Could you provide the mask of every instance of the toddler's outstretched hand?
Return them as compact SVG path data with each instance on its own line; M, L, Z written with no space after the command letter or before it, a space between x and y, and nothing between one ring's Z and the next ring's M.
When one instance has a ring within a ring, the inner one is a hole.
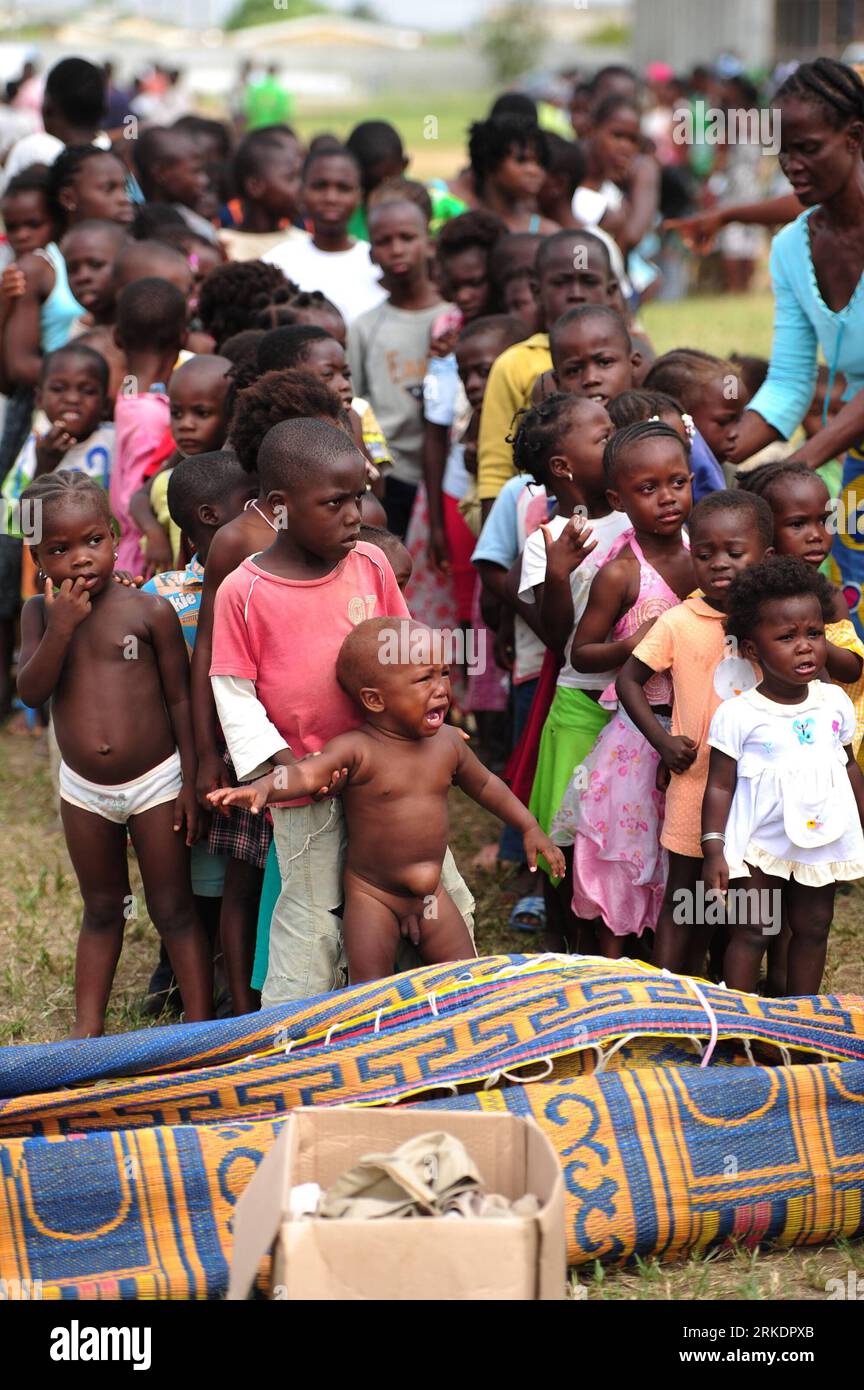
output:
M566 864L561 849L542 831L541 826L537 825L524 833L523 842L527 863L531 872L536 872L538 855L542 854L546 859L552 872L552 876L557 879L564 878L566 871Z
M270 775L252 783L235 787L225 787L214 789L207 793L207 800L221 811L232 805L237 805L257 815L266 804L272 784Z

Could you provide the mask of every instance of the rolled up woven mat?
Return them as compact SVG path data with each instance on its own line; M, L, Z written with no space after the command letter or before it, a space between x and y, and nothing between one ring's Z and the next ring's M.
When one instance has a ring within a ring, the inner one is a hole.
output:
M862 1234L864 1181L864 1063L735 1068L651 1067L529 1085L509 1084L420 1105L441 1129L448 1109L506 1110L536 1119L560 1156L565 1183L568 1260L575 1265L596 1260L619 1263L635 1255L673 1260L732 1238L741 1243L807 1244ZM233 1207L285 1119L226 1124L158 1126L56 1139L17 1139L0 1143L0 1276L11 1290L18 1280L40 1280L43 1298L205 1298L225 1295L231 1253Z
M207 1297L224 1293L231 1245L230 1219L234 1203L296 1104L419 1104L431 1109L474 1108L532 1115L550 1137L565 1172L569 1260L623 1260L635 1254L674 1258L727 1237L803 1244L861 1232L864 1179L864 1039L863 1001L834 997L764 1000L658 972L640 963L580 957L514 956L435 967L237 1020L148 1030L84 1042L0 1050L0 1279L42 1279L44 1296ZM766 1051L786 1065L756 1066Z

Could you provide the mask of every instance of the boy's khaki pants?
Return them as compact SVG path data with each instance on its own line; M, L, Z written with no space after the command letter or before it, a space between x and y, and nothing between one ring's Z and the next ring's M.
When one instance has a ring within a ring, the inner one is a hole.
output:
M274 840L282 884L271 922L268 970L262 994L262 1008L294 1001L343 987L347 978L340 919L336 914L343 901L342 883L346 842L343 810L338 797L304 806L272 809ZM442 866L442 882L464 919L473 938L474 899L458 871L449 848Z

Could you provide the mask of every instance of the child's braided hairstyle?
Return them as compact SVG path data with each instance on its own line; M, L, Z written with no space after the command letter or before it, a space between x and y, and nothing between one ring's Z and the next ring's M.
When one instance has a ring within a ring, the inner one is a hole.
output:
M108 496L104 489L83 473L70 469L60 469L37 478L26 487L21 494L20 503L35 504L41 508L43 516L51 509L68 505L81 507L91 505L102 513L108 527L112 527L112 519Z
M613 483L627 452L646 439L664 439L675 442L681 450L685 463L689 467L689 445L673 427L658 419L639 420L616 431L608 441L604 449L603 462L604 472L608 482Z
M533 407L519 411L514 418L514 429L506 441L512 443L515 469L519 472L530 474L539 484L548 488L550 484L549 462L569 424L569 416L584 399L572 394L558 391Z
M663 414L682 413L682 408L674 398L665 392L634 388L622 392L610 402L607 408L610 418L618 431L632 424Z
M644 378L643 389L668 393L691 413L701 394L701 388L720 377L737 377L740 381L740 372L733 363L698 349L680 348L671 350L657 358Z
M86 145L67 146L61 150L57 158L49 168L47 194L50 211L58 227L66 227L68 220L68 212L59 199L63 189L71 185L84 164L93 158L106 156L113 157L122 165L122 159L112 151L92 144Z
M296 291L296 287L289 283L276 289L267 303L263 305L255 312L253 326L267 331L296 322L296 318L292 305L293 297Z
M772 495L779 484L780 488L787 478L804 478L810 480L817 476L804 462L789 462L778 460L760 465L750 471L739 475L737 482L738 488L764 498L770 505Z

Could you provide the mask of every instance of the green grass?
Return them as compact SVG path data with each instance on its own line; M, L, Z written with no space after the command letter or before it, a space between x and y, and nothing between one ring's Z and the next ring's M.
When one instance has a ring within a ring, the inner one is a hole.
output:
M633 38L631 26L624 23L608 22L599 25L585 34L582 39L582 43L588 46L612 47L625 49L630 47Z
M324 104L298 98L296 118L293 123L306 140L324 130L344 139L359 119L376 119L389 121L400 133L405 149L412 157L407 173L415 172L423 177L452 175L465 163L468 126L488 110L494 95L491 89L453 92L408 94L402 91L394 92L385 89L372 96L364 104L362 113L358 112L356 104Z
M334 13L329 7L316 3L312 0L280 0L277 6L273 0L240 0L224 25L226 30L231 31L253 26L276 23L280 21L305 18L315 15L330 15Z
M735 350L750 355L770 357L773 308L772 296L766 291L745 296L725 295L694 296L686 300L666 303L650 303L640 310L639 319L653 343L658 355L676 347L690 347L724 356Z

